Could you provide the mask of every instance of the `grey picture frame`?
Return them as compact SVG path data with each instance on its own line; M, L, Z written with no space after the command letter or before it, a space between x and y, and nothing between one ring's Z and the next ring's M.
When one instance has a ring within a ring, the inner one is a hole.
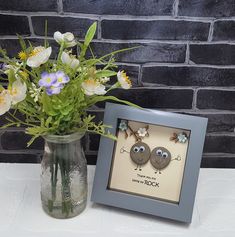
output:
M183 222L190 223L192 218L193 209L199 172L203 148L207 125L207 118L193 116L147 109L139 109L123 105L110 103L106 103L104 118L104 123L113 126L110 130L111 133L116 134L117 125L118 119L131 120L153 124L190 130L190 140L188 145L188 149L181 189L180 202L176 204L138 195L121 192L108 189L108 184L112 162L113 152L115 145L115 141L111 139L103 137L101 138L97 161L92 193L90 200L96 203L108 205L116 207L167 218Z

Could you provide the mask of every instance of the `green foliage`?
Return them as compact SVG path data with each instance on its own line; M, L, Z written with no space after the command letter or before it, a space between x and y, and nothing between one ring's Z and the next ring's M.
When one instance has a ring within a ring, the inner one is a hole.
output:
M7 91L11 92L13 84L16 80L20 80L23 85L24 83L27 87L26 97L21 101L17 103L12 103L11 107L15 112L12 113L8 111L8 115L4 116L8 122L1 128L13 126L26 126L26 133L32 135L32 138L27 145L30 145L38 136L44 136L48 134L65 135L77 132L93 132L110 138L115 140L115 136L109 133L109 126L102 123L102 121L98 123L94 122L95 116L87 115L87 110L98 102L105 101L114 101L132 106L137 106L127 101L121 100L113 96L105 95L101 95L98 93L87 93L84 84L89 86L89 83L102 86L109 88L107 91L120 87L118 80L114 85L106 84L106 79L118 75L114 69L118 67L115 63L115 54L126 51L131 49L123 49L112 52L97 59L93 53L90 45L95 35L97 27L96 22L91 25L86 34L84 43L77 42L77 46L80 52L79 56L72 55L63 42L61 43L56 62L53 59L43 63L38 67L29 67L27 59L35 54L34 48L30 41L25 41L22 37L18 35L19 41L22 49L20 58L9 58L5 50L0 49L0 53L2 57L1 61L8 65L8 70L4 72L8 75L8 86ZM59 94L55 94L49 95L45 87L40 87L38 83L43 72L54 73L60 71L64 72L69 78L69 82L64 85ZM79 65L73 68L70 63L64 63L61 57L62 53L70 54L71 59L79 60ZM20 119L16 116L16 112L23 115L25 119ZM86 54L89 49L92 56L86 59ZM50 47L46 38L44 44L45 48ZM47 23L46 21L45 34L47 38ZM0 93L5 90L0 84ZM90 90L95 89L91 86Z

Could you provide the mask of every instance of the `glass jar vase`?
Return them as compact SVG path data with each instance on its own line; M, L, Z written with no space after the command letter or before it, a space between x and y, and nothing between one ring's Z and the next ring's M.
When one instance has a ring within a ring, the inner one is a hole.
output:
M70 218L78 215L85 209L87 201L87 165L84 153L81 144L81 139L84 134L74 133L74 134L62 136L56 135L48 135L44 137L45 141L45 146L43 158L41 164L42 169L41 176L41 199L43 208L46 213L53 217L62 219L66 218Z

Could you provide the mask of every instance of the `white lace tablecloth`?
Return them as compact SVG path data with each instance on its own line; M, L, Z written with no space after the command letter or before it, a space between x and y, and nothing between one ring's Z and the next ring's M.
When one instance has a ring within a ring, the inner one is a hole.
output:
M110 207L94 204L89 201L86 210L80 215L74 218L66 220L60 220L54 219L46 215L41 208L40 199L40 164L10 164L0 163L0 237L80 237L92 236L101 237L130 237L146 236L152 237L235 237L235 169L201 169L200 174L194 211L193 220L191 224L187 225L151 216ZM89 199L94 176L95 166L88 166L89 182Z

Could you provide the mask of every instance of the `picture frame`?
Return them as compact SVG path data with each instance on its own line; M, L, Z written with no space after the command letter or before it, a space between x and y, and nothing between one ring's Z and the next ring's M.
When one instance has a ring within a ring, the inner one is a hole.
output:
M175 220L187 223L191 222L195 197L198 178L208 118L206 118L148 109L139 109L123 105L110 103L106 103L104 117L104 123L113 126L108 130L117 136L117 141L107 138L101 137L91 199L93 202L144 213ZM146 138L141 137L138 128L145 131ZM126 131L120 124L123 120L127 122ZM183 138L178 136L183 134L186 140L176 140ZM137 163L142 161L141 168ZM147 160L144 164L143 159ZM140 154L143 149L145 151Z

